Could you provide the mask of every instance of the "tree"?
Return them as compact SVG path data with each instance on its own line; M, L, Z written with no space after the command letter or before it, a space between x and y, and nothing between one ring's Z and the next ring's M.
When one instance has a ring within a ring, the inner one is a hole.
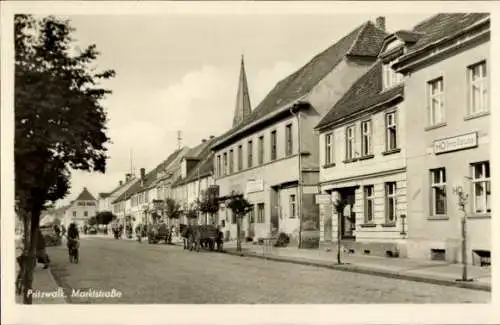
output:
M194 219L195 221L198 217L198 206L197 202L192 202L188 207L187 204L185 209L186 213L186 216L189 221L189 222L191 225Z
M233 214L236 218L237 228L237 251L241 251L241 220L245 215L251 211L252 206L243 196L243 195L233 191L231 194L231 198L226 202L226 206L231 210Z
M70 185L70 169L105 172L106 162L106 144L109 140L106 134L106 113L100 102L110 91L101 87L99 81L111 78L115 76L114 70L96 71L93 63L99 54L95 45L91 45L82 50L75 49L71 35L74 31L68 20L62 20L54 17L36 18L30 15L16 15L14 19L15 47L15 94L14 98L15 110L15 198L25 229L25 250L26 260L23 264L23 303L32 304L31 295L27 295L32 286L35 251L41 211L48 205L66 196Z
M202 198L199 202L199 206L200 212L205 214L205 213L213 217L214 214L218 212L219 208L219 203L216 191L218 189L214 188L210 188L206 191L204 191Z
M112 221L118 218L110 211L103 211L101 212L100 212L96 215L96 219L98 224L107 225Z
M90 226L94 226L98 224L98 221L96 216L93 216L89 218L87 222L88 225Z
M181 214L181 207L179 203L175 200L171 198L167 198L165 202L164 209L165 207L165 212L169 221L169 227L170 225L171 220L177 220L180 218ZM172 242L172 235L171 231L169 231L168 240L169 244L173 243Z

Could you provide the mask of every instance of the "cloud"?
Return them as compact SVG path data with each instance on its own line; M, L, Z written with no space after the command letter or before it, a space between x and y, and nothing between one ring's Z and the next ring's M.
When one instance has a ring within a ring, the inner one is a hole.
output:
M64 203L75 197L85 185L94 194L111 191L130 169L130 152L133 151L133 162L136 172L142 167L149 171L166 158L176 147L177 129L182 131L183 145L192 147L200 143L202 139L212 135L219 136L231 128L236 97L239 70L235 71L208 65L185 73L178 81L160 89L149 89L133 90L118 89L107 103L109 114L108 134L112 140L108 153L110 157L106 174L74 172L72 179L72 191ZM279 62L271 66L255 71L247 70L247 74L252 105L254 109L276 83L297 69L297 65L290 62Z

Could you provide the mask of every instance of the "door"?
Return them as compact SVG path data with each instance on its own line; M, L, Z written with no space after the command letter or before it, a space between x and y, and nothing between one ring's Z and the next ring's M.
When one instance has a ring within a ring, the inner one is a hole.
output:
M271 198L270 196L271 208L271 217L270 219L271 233L277 233L279 229L279 193L277 188L273 187L270 192Z
M251 211L249 212L248 221L248 237L252 237L252 239L255 235L255 209L252 207Z
M354 239L355 221L356 221L355 214L353 211L354 207L355 199L355 188L345 188L340 192L342 199L346 201L347 203L343 211L341 221L342 239Z

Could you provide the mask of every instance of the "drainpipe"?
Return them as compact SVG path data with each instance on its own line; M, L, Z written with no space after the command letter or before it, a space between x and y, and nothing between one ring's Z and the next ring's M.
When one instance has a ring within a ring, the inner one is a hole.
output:
M298 146L298 171L299 175L298 182L298 211L299 217L298 215L299 225L299 243L298 247L301 248L302 246L302 214L303 216L302 209L302 189L303 179L301 162L302 158L301 151L301 144L300 113L297 109L297 114L293 112L293 107L290 108L290 113L297 118L298 141L297 148Z

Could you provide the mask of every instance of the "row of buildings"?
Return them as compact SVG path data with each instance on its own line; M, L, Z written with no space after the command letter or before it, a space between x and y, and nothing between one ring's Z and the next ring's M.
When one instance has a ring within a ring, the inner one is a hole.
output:
M213 223L221 226L226 238L236 239L236 221L223 202L236 192L243 194L254 208L243 220L244 235L255 239L265 238L276 232L286 232L294 243L299 241L306 219L316 226L321 246L334 245L339 235L344 246L356 253L460 261L462 215L454 189L460 187L470 195L466 209L468 229L468 255L473 262L491 254L490 122L489 79L490 61L490 15L481 13L459 14L437 14L419 23L410 30L387 32L384 16L364 23L277 84L255 108L251 107L243 57L241 63L237 97L232 128L221 135L204 140L194 148L180 148L149 173L142 169L140 175L129 175L111 192L99 197L97 203L111 209L123 222L140 223L155 215L164 216L163 202L172 197L186 209L208 189L216 189L220 202L219 212L214 216L199 215L199 223ZM338 219L333 204L336 199L346 204Z

